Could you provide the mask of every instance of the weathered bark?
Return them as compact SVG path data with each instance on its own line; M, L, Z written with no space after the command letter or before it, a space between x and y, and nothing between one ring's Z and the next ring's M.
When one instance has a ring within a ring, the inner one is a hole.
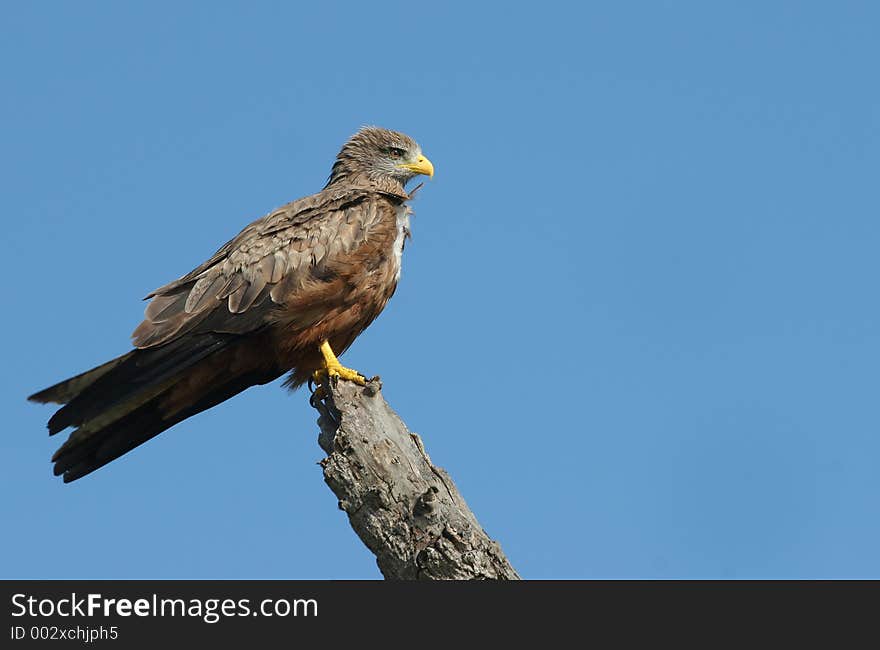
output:
M328 455L321 463L326 482L339 499L339 507L347 513L353 529L376 557L379 568L386 579L520 579L497 544L487 536L446 472L432 465L419 437L410 431L382 397L378 380L372 380L364 388L343 380L329 389L326 398L312 403L319 412L319 443Z

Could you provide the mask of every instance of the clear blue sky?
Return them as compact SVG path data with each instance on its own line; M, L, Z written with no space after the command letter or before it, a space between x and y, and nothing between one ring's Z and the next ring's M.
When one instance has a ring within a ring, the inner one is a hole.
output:
M251 390L178 426L84 480L66 486L51 476L50 456L66 434L48 439L44 425L52 410L25 402L26 394L126 351L148 291L190 270L251 220L282 204L320 189L339 145L363 123L406 131L418 140L438 171L419 195L400 287L391 304L344 358L348 364L384 378L386 396L456 481L486 529L526 578L880 577L880 306L879 302L880 9L872 2L640 2L510 5L475 3L59 3L6 3L0 16L0 180L3 222L2 521L0 578L374 578L380 575L321 478L315 416L304 392L287 394L278 383Z

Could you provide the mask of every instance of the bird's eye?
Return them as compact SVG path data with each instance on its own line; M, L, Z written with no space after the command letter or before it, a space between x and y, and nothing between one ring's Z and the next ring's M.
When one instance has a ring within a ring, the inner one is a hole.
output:
M391 147L388 151L389 157L396 159L402 158L405 154L405 150L400 148L395 147Z

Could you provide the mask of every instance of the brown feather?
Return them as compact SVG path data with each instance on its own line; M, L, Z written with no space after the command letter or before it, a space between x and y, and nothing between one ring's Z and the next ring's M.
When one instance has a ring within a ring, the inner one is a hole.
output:
M160 322L169 318L180 311L187 300L185 291L177 291L179 292L167 295L159 296L150 303L145 311L145 317L154 322Z
M185 312L190 314L206 308L214 307L219 300L218 295L220 290L226 282L225 278L221 275L217 275L204 277L198 280L190 292L185 304Z
M262 291L265 286L265 280L262 275L258 275L249 282L245 281L234 293L230 294L228 307L230 312L234 314L245 312L255 301Z
M236 272L227 277L226 282L217 293L218 300L224 300L244 286L245 280L240 273Z

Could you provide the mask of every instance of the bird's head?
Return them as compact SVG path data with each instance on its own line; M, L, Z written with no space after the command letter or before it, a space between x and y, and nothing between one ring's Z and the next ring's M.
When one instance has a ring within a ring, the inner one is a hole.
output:
M423 155L420 146L406 134L372 126L361 129L346 142L337 157L327 184L329 186L344 179L367 178L373 181L398 183L402 186L415 176L421 174L432 176L434 171L432 163Z

